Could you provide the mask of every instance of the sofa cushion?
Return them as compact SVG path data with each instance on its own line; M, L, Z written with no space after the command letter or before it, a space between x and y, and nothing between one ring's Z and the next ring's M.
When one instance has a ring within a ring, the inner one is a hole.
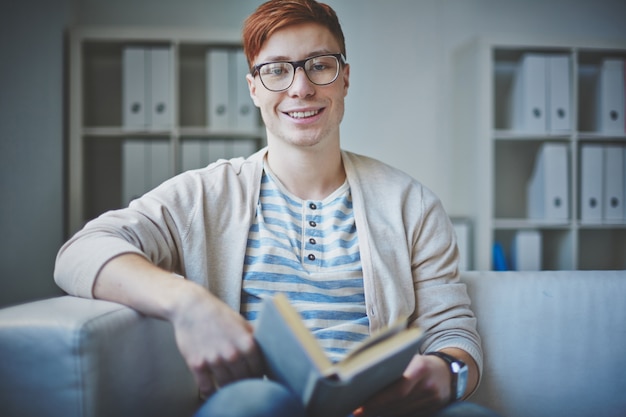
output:
M545 271L538 272L467 272L461 277L467 285L483 342L485 366L481 385L473 400L489 407L507 417L535 417L550 416L587 417L594 416L613 417L626 416L626 271Z

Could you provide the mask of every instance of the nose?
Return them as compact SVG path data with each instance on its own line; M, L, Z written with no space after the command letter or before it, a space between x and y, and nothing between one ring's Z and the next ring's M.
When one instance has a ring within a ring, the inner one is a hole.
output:
M309 80L303 68L301 66L295 70L294 79L291 85L288 90L289 95L295 97L307 97L313 95L315 92L314 84Z

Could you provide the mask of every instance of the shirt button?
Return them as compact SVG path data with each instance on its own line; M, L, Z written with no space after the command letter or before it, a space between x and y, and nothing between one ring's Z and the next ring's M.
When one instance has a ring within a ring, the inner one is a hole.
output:
M317 225L315 221L309 221L309 225L312 227L316 227L316 225Z
M309 253L308 258L310 261L314 261L316 258L314 254L310 254Z
M314 245L316 244L316 240L314 238L310 238L309 240L310 244Z
M317 209L317 207L315 203L310 203L309 205L310 209L315 210Z

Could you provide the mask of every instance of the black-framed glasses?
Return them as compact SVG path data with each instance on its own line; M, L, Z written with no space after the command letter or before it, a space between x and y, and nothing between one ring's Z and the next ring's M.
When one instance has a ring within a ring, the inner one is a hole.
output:
M262 63L254 66L250 72L254 76L258 74L262 83L268 91L278 92L286 90L292 85L297 68L302 67L308 79L314 84L322 86L333 83L338 77L340 66L346 64L341 53L337 54L330 54L315 56L299 61L282 61Z

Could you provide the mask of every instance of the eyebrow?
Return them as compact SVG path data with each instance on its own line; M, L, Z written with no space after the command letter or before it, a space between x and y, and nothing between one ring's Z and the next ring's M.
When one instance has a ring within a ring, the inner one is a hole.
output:
M264 63L281 61L292 62L292 60L286 56L279 55L273 56L268 57L258 64ZM312 57L323 55L331 54L335 53L328 49L314 51L306 55L307 56L301 60L305 60ZM300 60L294 60L297 61L302 61Z

